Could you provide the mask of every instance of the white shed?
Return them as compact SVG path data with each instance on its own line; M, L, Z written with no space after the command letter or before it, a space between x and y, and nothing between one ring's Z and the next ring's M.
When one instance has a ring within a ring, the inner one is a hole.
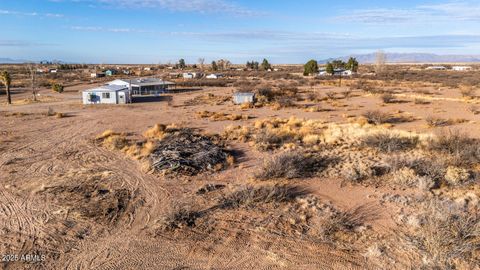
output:
M223 74L209 74L211 75L207 75L206 78L209 79L218 79L223 77Z
M236 104L253 103L255 102L255 95L254 93L244 92L238 92L233 94L233 100L234 104Z
M131 98L129 90L127 86L117 85L104 85L99 87L91 89L86 90L82 92L82 96L83 104L125 104L131 102Z
M454 66L453 65L452 70L457 71L471 71L472 69L472 67L468 66Z

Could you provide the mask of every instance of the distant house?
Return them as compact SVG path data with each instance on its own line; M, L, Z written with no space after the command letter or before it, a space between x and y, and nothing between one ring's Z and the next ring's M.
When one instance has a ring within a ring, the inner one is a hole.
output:
M454 71L471 71L472 69L472 67L468 66L453 66L452 69Z
M117 71L113 69L108 69L110 70L107 70L104 72L106 76L112 76L117 74Z
M185 79L191 79L198 78L202 76L202 74L197 72L186 72L188 73L183 73L182 77Z
M98 78L105 77L106 75L106 74L102 72L97 72L99 73L91 73L90 76L92 78Z
M151 67L144 67L144 69L142 70L147 71L152 71L155 69Z
M86 90L82 92L82 98L83 104L125 104L131 102L131 97L130 92L128 87L119 85L104 85L99 87L91 89Z
M58 71L58 69L49 69L49 72L52 73L57 73Z
M350 70L340 69L335 69L334 71L334 75L339 76L351 76L355 73L354 72Z
M254 103L255 101L255 93L243 92L238 92L233 94L233 101L236 105L248 103Z
M224 75L222 74L209 74L211 75L207 75L206 78L209 79L218 79L224 77Z
M355 72L348 70L337 68L338 69L334 69L334 76L351 76L355 74ZM321 76L327 76L331 75L331 74L327 72L325 68L320 68L319 71L318 75Z
M429 66L431 67L427 67L426 70L444 70L448 69L444 66Z
M131 89L131 95L157 95L165 92L171 88L175 86L175 83L155 78L138 78L136 79L117 79L106 84L110 85L114 85L128 87L126 88Z

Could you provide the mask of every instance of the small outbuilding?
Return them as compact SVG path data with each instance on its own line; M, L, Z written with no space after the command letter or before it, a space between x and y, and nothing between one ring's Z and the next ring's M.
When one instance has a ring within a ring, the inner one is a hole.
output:
M91 89L86 90L82 92L82 96L83 104L122 104L131 103L131 98L129 89L127 86L117 85L104 85L99 87Z
M223 77L223 74L209 74L211 75L207 75L206 78L209 79L218 79Z
M233 101L236 105L248 103L254 103L255 101L255 93L245 92L238 92L233 94Z
M454 71L471 71L472 69L472 67L468 66L453 66L452 69Z

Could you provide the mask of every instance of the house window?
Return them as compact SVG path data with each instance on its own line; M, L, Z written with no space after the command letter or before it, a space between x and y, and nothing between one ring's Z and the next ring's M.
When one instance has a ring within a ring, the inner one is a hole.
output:
M110 93L102 93L102 98L105 99L110 99Z

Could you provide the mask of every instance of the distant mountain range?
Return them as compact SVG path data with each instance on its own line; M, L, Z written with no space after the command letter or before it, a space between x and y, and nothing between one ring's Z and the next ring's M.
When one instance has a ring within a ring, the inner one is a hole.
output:
M469 63L480 62L480 55L440 55L424 53L385 53L387 63ZM376 53L371 53L369 54L365 54L351 55L351 57L355 57L359 63L375 63L376 57ZM332 58L318 61L320 63L324 64L330 61L339 59L345 61L347 61L350 56L344 56L346 57Z
M3 58L0 57L0 64L19 64L33 62L33 61L21 59ZM36 63L46 63L59 64L63 64L66 63L60 60L44 60Z
M29 62L26 60L14 59L8 58L0 58L0 64L19 64Z

